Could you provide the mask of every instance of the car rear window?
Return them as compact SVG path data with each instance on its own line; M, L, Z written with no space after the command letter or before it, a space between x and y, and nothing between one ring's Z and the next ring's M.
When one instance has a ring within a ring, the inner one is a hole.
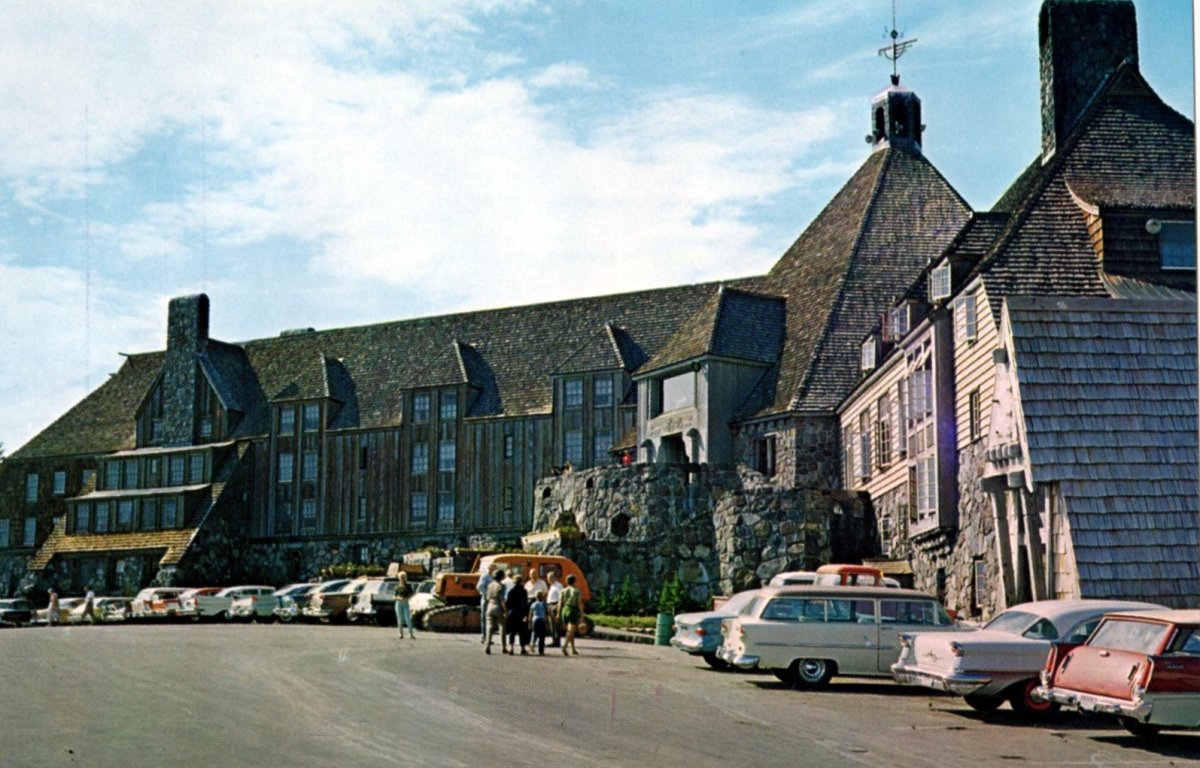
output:
M1089 645L1107 649L1150 654L1155 652L1170 629L1169 625L1139 621L1116 619L1104 621L1097 629L1089 641Z
M1169 652L1200 656L1200 628L1196 627L1180 627L1172 641Z

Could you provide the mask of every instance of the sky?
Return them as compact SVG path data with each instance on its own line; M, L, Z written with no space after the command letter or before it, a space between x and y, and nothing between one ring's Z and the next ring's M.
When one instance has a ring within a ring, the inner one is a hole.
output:
M892 64L878 55L892 24L892 0L656 0L431 0L335 2L8 2L0 30L0 137L0 442L10 454L120 368L122 355L164 348L167 301L203 291L211 298L211 336L236 343L301 327L329 328L761 274L780 256L868 156L869 98L887 86ZM901 78L923 101L925 154L975 209L987 209L1040 150L1036 0L898 0L897 29L916 43L899 61ZM1141 70L1169 105L1194 119L1193 5L1187 0L1137 0Z

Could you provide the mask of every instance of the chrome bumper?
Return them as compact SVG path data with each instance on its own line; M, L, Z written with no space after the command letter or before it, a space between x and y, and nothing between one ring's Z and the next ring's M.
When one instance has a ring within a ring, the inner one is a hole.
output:
M1038 698L1059 704L1063 709L1083 712L1114 715L1131 718L1139 722L1149 722L1154 704L1144 700L1126 700L1042 685L1037 688L1034 695Z
M717 651L717 656L724 661L740 669L750 669L756 667L760 661L760 657L737 652L732 648L723 645Z
M891 666L892 676L897 683L924 687L961 695L971 694L991 683L993 679L991 675L979 673L962 673L947 675L942 675L925 671L897 662Z

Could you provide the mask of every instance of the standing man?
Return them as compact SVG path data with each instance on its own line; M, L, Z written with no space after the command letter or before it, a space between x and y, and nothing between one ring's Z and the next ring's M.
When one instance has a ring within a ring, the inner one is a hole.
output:
M95 604L95 595L93 590L88 585L86 592L82 613L83 620L90 624L95 624L95 616L94 612Z
M548 583L539 575L537 567L532 567L528 573L528 579L524 585L531 604L536 596L539 592L548 592Z
M487 622L488 599L487 595L488 587L494 580L494 574L497 567L494 562L487 565L487 571L479 580L476 586L480 596L481 636L481 643L486 643L488 635Z
M548 575L549 585L547 592L547 611L552 637L551 647L560 647L561 624L559 617L559 607L563 588L555 571L551 571Z
M47 613L47 619L50 626L58 625L61 618L59 612L60 610L58 593L52 589L49 592L49 601Z

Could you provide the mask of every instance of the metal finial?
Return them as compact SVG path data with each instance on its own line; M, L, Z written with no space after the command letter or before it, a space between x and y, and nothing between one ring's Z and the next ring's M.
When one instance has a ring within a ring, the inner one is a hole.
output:
M893 71L891 78L893 85L899 85L899 77L897 65L897 61L910 47L916 43L918 39L906 40L900 40L901 34L896 28L896 1L892 0L893 9L892 28L889 34L892 40L891 44L879 49L877 53L893 62Z

